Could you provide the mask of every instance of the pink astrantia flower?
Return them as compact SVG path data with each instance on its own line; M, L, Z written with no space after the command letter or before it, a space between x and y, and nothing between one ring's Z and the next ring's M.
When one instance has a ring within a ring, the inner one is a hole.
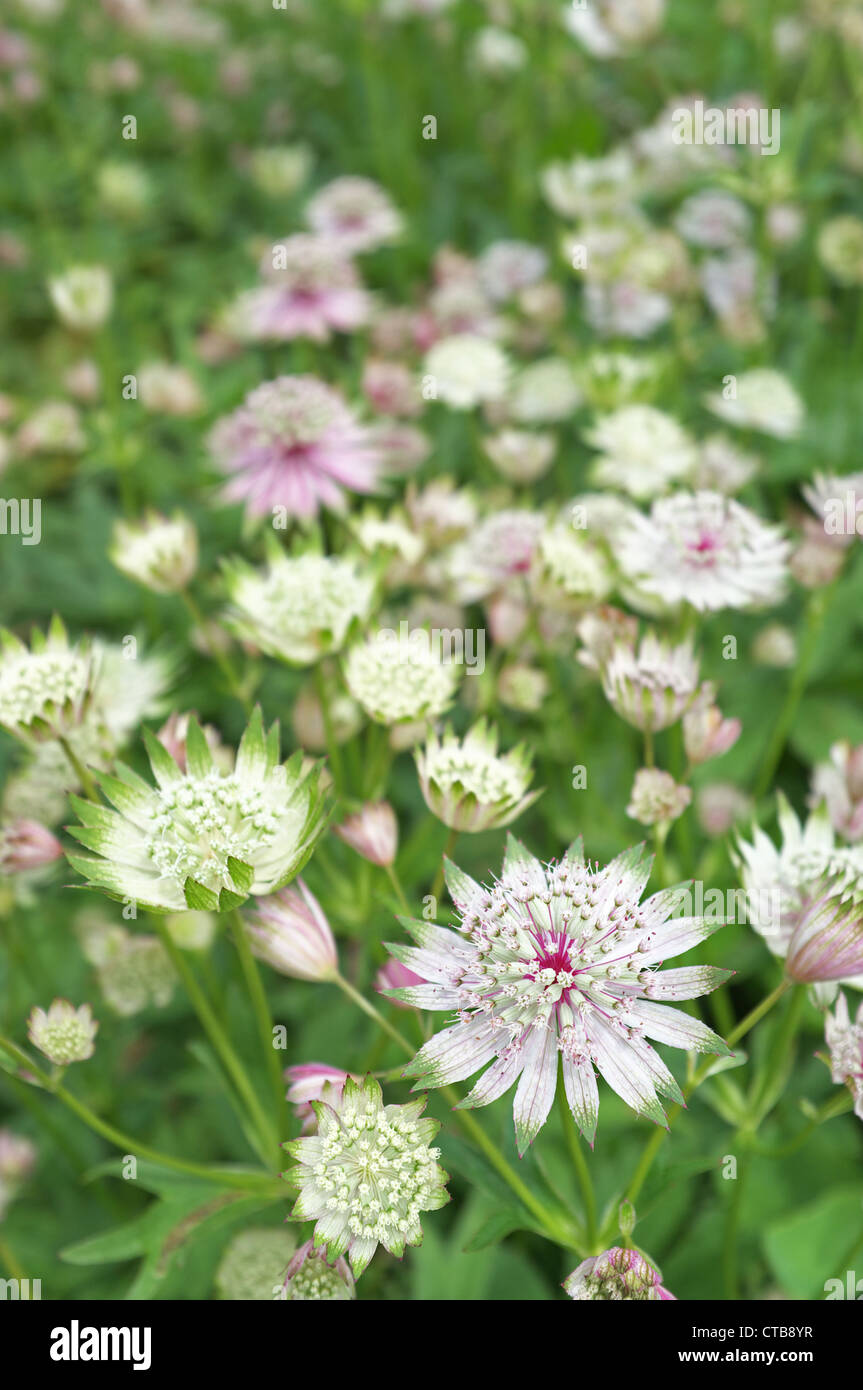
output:
M17 873L44 867L63 855L62 845L50 830L35 820L22 818L0 830L0 869L8 873Z
M341 824L334 827L335 834L368 861L379 866L390 866L394 862L398 841L398 826L394 810L387 801L366 802L358 812L347 817Z
M658 1271L637 1250L613 1247L596 1256L586 1259L564 1280L563 1287L573 1300L648 1301L676 1301L675 1296L662 1286Z
M311 376L281 376L254 389L238 409L215 424L209 443L217 464L231 477L223 492L227 501L245 501L248 513L258 516L271 513L274 507L283 506L289 515L307 518L315 516L321 506L342 508L344 490L366 493L374 490L381 459L368 434L338 392Z
M378 993L391 995L391 991L424 983L423 977L419 976L398 961L391 959L382 966L375 976L375 988ZM410 1010L411 1006L396 998L391 999L397 1007Z
M825 1037L830 1051L831 1073L833 1081L837 1084L845 1084L849 1089L854 1101L854 1113L863 1121L863 1003L859 1006L855 1021L851 1021L846 996L840 993L834 1015L827 1014L825 1021Z
M352 332L368 322L371 312L371 301L352 262L341 247L331 240L306 234L299 234L275 243L262 262L261 271L266 283L241 294L228 309L224 325L230 335L244 341L287 341L300 337L326 343L332 332Z
M333 1087L336 1092L340 1093L349 1074L343 1070L320 1063L308 1063L289 1066L283 1074L290 1084L286 1093L286 1100L296 1107L296 1116L302 1123L302 1133L314 1132L317 1121L311 1102L321 1100L326 1085Z
M311 981L331 980L337 969L338 960L336 945L326 917L317 900L299 878L296 885L257 900L257 914L245 924L253 953L276 970L290 977Z
M428 983L394 992L398 998L423 1009L453 1011L459 1020L426 1043L404 1074L420 1078L417 1088L459 1082L491 1062L461 1106L489 1105L518 1082L513 1106L518 1150L524 1153L547 1119L555 1094L560 1053L567 1101L584 1136L592 1143L597 1123L599 1098L594 1067L631 1108L663 1125L667 1122L658 1094L682 1101L678 1084L647 1039L690 1050L730 1055L724 1042L701 1022L658 1001L695 998L719 986L730 972L699 965L658 973L656 965L693 947L721 925L699 917L668 917L679 901L671 889L640 902L653 862L641 846L629 850L603 868L585 862L580 841L559 862L544 865L510 836L500 879L483 888L448 861L447 883L461 921L457 932L429 922L400 918L416 947L388 946L388 950Z
M344 176L334 180L318 191L309 202L306 209L306 220L315 231L335 241L345 250L353 254L368 251L398 239L403 229L403 220L384 189L371 180L358 176Z

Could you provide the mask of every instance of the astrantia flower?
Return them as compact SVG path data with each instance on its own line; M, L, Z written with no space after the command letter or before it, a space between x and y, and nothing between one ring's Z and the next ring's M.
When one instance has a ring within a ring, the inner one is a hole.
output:
M343 556L327 556L310 553L291 557L274 549L265 572L256 571L239 559L225 563L225 572L231 604L228 621L235 634L267 654L296 665L308 665L343 646L353 622L367 619L374 595L374 577L362 571L355 561Z
M778 604L784 592L790 546L778 526L768 525L742 504L713 492L681 493L655 501L648 516L633 514L629 525L616 540L615 547L621 568L640 591L670 606L687 603L700 611Z
M483 441L483 448L499 472L508 480L518 483L525 483L533 481L544 474L548 469L554 456L557 445L556 437L550 433L537 433L521 430L505 429L496 435L486 437Z
M391 866L395 858L398 841L398 825L394 810L387 801L366 802L358 812L349 816L333 829L335 834L368 861L379 866Z
M192 416L200 412L203 406L203 400L200 388L193 375L182 366L160 361L152 361L142 365L137 371L138 397L144 410L180 417Z
M587 1258L564 1280L563 1287L573 1300L650 1301L675 1300L675 1296L662 1286L659 1273L639 1251L630 1248L612 1247L598 1256Z
M703 490L720 492L730 496L738 493L759 469L759 461L757 457L742 450L722 433L715 433L703 440L698 447L698 456L691 473L692 487L697 491Z
M56 615L51 621L46 635L33 629L30 648L5 629L0 629L0 726L16 737L26 740L55 739L66 735L82 723L92 699L94 676L94 662L89 648L83 644L71 645L62 621Z
M523 424L550 423L569 419L581 402L582 395L571 366L564 358L548 357L530 364L517 374L506 406L513 419Z
M0 871L11 874L30 871L48 865L63 856L63 848L55 836L43 825L33 819L21 818L8 825L0 826Z
M626 814L647 827L672 821L678 818L690 803L692 795L690 787L677 784L669 773L656 768L640 768L636 774Z
M323 1249L315 1249L313 1240L309 1240L297 1250L289 1263L284 1283L285 1298L289 1301L308 1301L315 1300L348 1301L355 1297L354 1278L346 1261L342 1257L330 1264Z
M454 664L441 661L422 630L417 633L418 640L403 644L396 640L387 640L386 629L356 646L348 652L344 668L346 683L351 694L374 721L386 725L438 718L450 704L459 680L458 668Z
M787 378L777 371L767 368L756 368L742 374L737 378L734 396L727 398L724 392L708 394L704 401L714 414L731 424L759 431L780 439L794 438L799 432L804 419L804 406Z
M279 1285L283 1283L288 1265L295 1248L295 1236L291 1229L279 1228L257 1228L239 1232L232 1238L223 1255L215 1277L216 1286L220 1299L235 1301L271 1301L277 1296Z
M714 249L727 249L749 240L752 220L748 207L740 199L726 192L714 190L705 190L686 199L679 208L675 218L675 228L685 240L696 246Z
M847 740L834 743L830 749L830 760L815 767L812 777L812 801L814 805L823 800L834 829L845 839L853 842L863 839L863 745L853 746Z
M374 491L380 459L366 431L337 392L312 376L283 376L255 388L237 410L217 423L210 437L211 449L222 471L231 475L224 494L228 501L244 501L251 516L267 515L275 507L284 507L290 516L313 517L322 505L338 509L343 506L343 489L362 493Z
M593 479L599 487L617 488L638 499L653 497L667 489L670 484L686 475L697 460L694 440L670 415L649 405L634 404L624 406L608 415L602 416L584 435L587 442L602 453L592 466Z
M397 240L403 231L403 219L383 188L371 180L357 176L342 176L324 186L308 202L305 213L308 224L316 232L331 238L345 251L352 254L368 251Z
M262 262L261 269L267 283L243 293L228 307L224 317L224 326L229 335L244 341L288 341L298 337L326 343L332 332L351 332L368 322L371 312L371 301L362 284L356 268L338 243L328 238L298 233L274 244Z
M840 993L838 998L834 1015L827 1015L825 1019L825 1038L830 1051L831 1073L834 1083L847 1085L854 1100L854 1113L863 1120L863 1003L858 1008L855 1022L851 1021L846 996Z
M815 514L822 522L824 534L834 545L842 547L850 545L863 531L863 472L858 471L847 475L827 475L817 472L810 483L802 488L803 495Z
M720 756L730 749L739 737L742 727L740 719L725 719L715 703L715 685L705 681L696 699L683 717L684 748L690 763L698 764Z
M337 949L328 921L317 899L300 879L296 887L288 887L259 901L254 915L245 919L245 928L254 954L279 972L293 978L316 982L333 978L338 966Z
M599 664L604 693L616 712L629 723L642 730L655 732L668 727L677 721L693 701L698 687L698 662L689 641L674 646L648 631L636 650L634 640L620 638L613 643L610 654Z
M469 409L482 402L498 400L504 395L510 377L510 367L507 357L497 345L476 334L462 333L441 339L428 351L423 368L424 375L433 379L437 398L455 409Z
M38 454L77 454L84 450L87 442L78 409L71 402L59 400L45 400L25 420L18 431L15 440L16 451L23 456Z
M447 567L457 598L467 603L489 595L504 587L509 579L529 573L537 545L547 523L541 513L524 510L513 509L494 513L477 525L468 538L453 548L447 560Z
M89 332L101 327L110 313L113 296L113 288L110 274L105 266L75 266L61 275L51 278L48 283L49 293L56 312L64 325L78 332Z
M145 731L145 739L156 784L155 788L122 764L97 780L114 809L75 799L82 825L70 831L95 856L68 856L74 867L94 886L117 899L131 898L153 911L228 910L250 895L264 896L286 885L305 865L324 826L319 768L303 773L301 752L280 765L277 725L266 736L258 709L242 737L233 772L219 769L198 723L190 722L186 743L186 769L182 771L163 745Z
M139 522L131 523L120 521L115 523L109 557L120 571L145 587L159 594L177 593L185 589L197 569L198 553L197 535L194 525L179 512L170 518L151 512Z
M510 823L540 796L540 791L528 792L532 769L530 754L522 744L505 754L497 754L497 731L481 719L461 740L448 728L441 739L432 731L423 751L416 750L415 757L422 793L427 806L437 818L453 830L474 832L500 828Z
M295 1220L315 1220L314 1247L325 1247L329 1262L347 1254L356 1278L365 1270L380 1243L390 1253L401 1258L406 1247L421 1243L420 1213L437 1210L448 1202L447 1175L438 1164L439 1150L430 1146L440 1127L439 1121L421 1117L426 1103L425 1098L402 1105L385 1105L380 1084L369 1076L359 1085L349 1077L340 1096L329 1089L313 1107L318 1119L318 1133L284 1145L298 1165L286 1176L300 1192L291 1214Z
M94 1040L99 1024L93 1020L90 1004L85 1004L76 1010L67 1000L55 999L47 1011L39 1007L34 1007L28 1020L28 1037L33 1046L56 1065L62 1066L89 1059L94 1053Z
M285 1069L284 1076L290 1082L286 1095L288 1102L294 1105L297 1119L302 1121L302 1133L314 1132L318 1123L311 1103L322 1099L325 1087L340 1095L348 1076L347 1072L321 1063L295 1064ZM360 1077L354 1077L354 1081L359 1081Z
M167 1006L172 997L176 983L176 974L163 944L157 937L123 932L120 936L113 936L111 946L98 969L99 984L106 1001L122 1017L133 1016L151 1005L161 1008Z
M582 611L587 604L593 605L608 597L613 582L607 556L593 539L564 522L559 522L543 530L535 557L531 578L535 595L542 606L570 611Z
M863 220L854 215L846 214L829 219L820 229L817 240L817 252L820 261L832 276L841 284L846 286L863 284Z
M544 251L532 244L513 240L504 240L491 243L479 257L477 267L480 283L491 299L495 301L506 301L523 289L541 279L548 265L548 259Z
M694 998L719 986L730 972L710 967L686 967L659 974L653 967L691 948L722 925L702 918L668 918L678 900L668 889L640 902L653 863L641 846L623 853L604 868L586 863L578 841L559 862L544 865L510 836L500 879L485 889L448 862L447 883L461 921L458 932L428 922L400 919L417 944L414 948L388 945L388 950L429 983L398 991L398 997L418 1008L454 1012L459 1021L427 1042L404 1073L425 1086L440 1086L463 1079L492 1062L461 1105L471 1107L491 1103L518 1082L513 1108L519 1153L524 1153L547 1119L555 1094L560 1053L566 1098L583 1135L592 1143L597 1123L599 1098L594 1067L633 1110L663 1125L666 1118L658 1095L681 1101L678 1084L647 1039L690 1050L729 1054L724 1042L698 1020L656 1001Z
M782 843L777 847L759 827L753 826L751 843L739 838L735 858L746 894L750 924L762 935L773 954L786 960L786 972L791 978L810 983L837 980L863 985L863 850L859 847L837 848L825 805L820 805L802 826L787 800L780 794L778 819Z

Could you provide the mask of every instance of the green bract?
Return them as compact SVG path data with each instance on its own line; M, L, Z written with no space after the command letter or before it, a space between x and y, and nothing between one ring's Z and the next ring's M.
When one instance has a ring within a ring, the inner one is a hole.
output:
M93 885L116 899L132 899L151 911L230 910L251 895L264 896L286 885L305 866L326 823L318 765L304 773L300 751L284 764L280 764L278 724L265 733L260 710L256 710L241 740L234 769L227 774L218 768L199 725L191 720L186 743L186 771L182 770L159 741L144 732L156 786L152 787L129 768L118 763L115 775L99 777L101 790L115 809L74 797L82 824L70 831L93 855L69 855L70 862Z

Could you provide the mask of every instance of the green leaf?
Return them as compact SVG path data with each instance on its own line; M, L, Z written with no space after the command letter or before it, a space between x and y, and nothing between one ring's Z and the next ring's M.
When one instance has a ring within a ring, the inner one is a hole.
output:
M856 1238L863 1236L863 1203L859 1186L837 1189L820 1196L814 1203L771 1224L764 1235L764 1248L770 1266L783 1291L791 1297L806 1300L825 1297L825 1282L833 1277L845 1279L843 1263Z

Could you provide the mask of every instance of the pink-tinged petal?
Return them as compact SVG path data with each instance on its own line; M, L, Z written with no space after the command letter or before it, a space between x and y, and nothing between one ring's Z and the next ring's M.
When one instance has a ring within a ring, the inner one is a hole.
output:
M405 986L397 988L385 988L380 991L383 995L403 1002L415 1008L432 1011L453 1010L458 1007L460 995L458 990L448 985L431 983L412 986Z
M643 1038L635 1034L629 1040L628 1045L632 1048L651 1075L652 1082L657 1092L668 1097L679 1105L685 1105L685 1099L674 1076L650 1044Z
M540 1023L531 1028L523 1048L523 1068L514 1100L513 1110L518 1152L522 1157L547 1120L554 1098L556 1088L558 1051L556 1031Z
M519 1044L512 1044L486 1070L469 1093L455 1108L472 1108L486 1105L497 1099L510 1089L521 1074L525 1064L525 1051Z
M627 938L627 942L638 943L638 963L644 967L662 962L684 953L699 944L722 926L724 922L694 917L682 917L671 919Z
M414 1090L428 1086L437 1087L465 1079L491 1059L499 1049L501 1034L490 1027L487 1016L483 1015L480 1019L458 1024L440 1033L426 1043L414 1059L404 1070L403 1076L421 1078Z
M598 1119L599 1097L595 1073L592 1063L588 1060L577 1062L565 1056L562 1065L564 1088L568 1104L578 1127L587 1142L592 1145L594 1140Z
M627 1040L596 1017L590 1021L589 1034L596 1065L605 1080L627 1105L639 1114L649 1117L656 1123L667 1128L666 1116L656 1094L650 1071L630 1046Z
M421 979L429 983L452 986L464 972L464 962L456 959L450 954L391 943L386 943L388 949L392 955Z
M681 1000L699 997L713 991L733 975L733 971L717 967L707 966L695 966L678 968L652 974L648 983L643 986L644 997L653 1000L673 999Z
M842 903L838 897L822 897L803 913L790 941L787 958L787 972L793 979L806 983L846 979L863 971L863 905L851 902Z
M722 1039L699 1020L678 1010L644 1000L634 1000L631 1007L633 1013L643 1024L646 1035L662 1043L683 1049L729 1056L734 1055Z

